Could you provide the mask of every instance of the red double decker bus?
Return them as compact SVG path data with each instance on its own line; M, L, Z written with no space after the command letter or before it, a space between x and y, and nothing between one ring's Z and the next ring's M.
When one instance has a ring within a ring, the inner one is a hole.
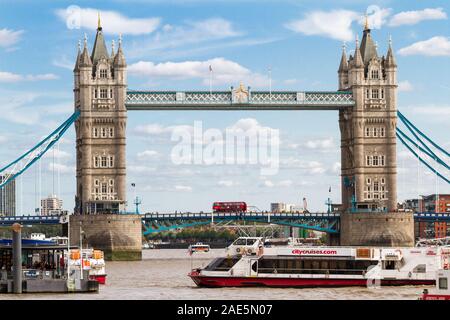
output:
M214 202L212 208L214 213L219 212L246 212L247 210L247 204L244 202Z

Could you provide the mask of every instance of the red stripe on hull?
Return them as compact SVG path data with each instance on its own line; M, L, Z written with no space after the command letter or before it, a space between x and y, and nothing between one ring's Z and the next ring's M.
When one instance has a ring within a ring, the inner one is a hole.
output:
M106 282L106 275L89 275L90 279L95 280L100 284L105 284Z
M273 287L335 287L358 286L367 286L367 279L343 279L323 278L319 279L309 278L283 278L249 277L213 277L203 276L192 273L189 275L198 286L205 287L254 287L258 286ZM435 280L416 280L402 279L400 280L381 280L381 285L435 285Z
M422 300L450 300L450 295L442 295L434 294L436 295L430 294L425 294L422 296Z

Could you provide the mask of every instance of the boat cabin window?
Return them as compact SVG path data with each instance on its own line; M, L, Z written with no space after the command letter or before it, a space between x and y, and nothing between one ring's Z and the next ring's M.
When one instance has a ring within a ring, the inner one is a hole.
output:
M240 257L233 256L235 257L223 257L214 259L205 269L205 270L210 271L227 271L231 269L240 259Z
M240 238L236 240L233 244L234 245L246 245L246 239L244 239Z
M391 260L383 261L383 269L388 270L394 270L399 269L404 265L404 261L403 258L399 261L395 261Z
M251 267L254 272L257 272L258 266L258 261L254 261L252 264L252 267Z
M426 273L426 265L424 264L420 264L416 266L413 270L414 273Z
M448 288L448 278L444 277L440 278L439 279L439 289L443 290L447 290Z

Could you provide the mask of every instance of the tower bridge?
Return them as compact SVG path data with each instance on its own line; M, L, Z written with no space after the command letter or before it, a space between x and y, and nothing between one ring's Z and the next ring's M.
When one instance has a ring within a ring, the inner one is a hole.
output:
M120 215L125 210L126 196L126 128L128 111L175 110L181 111L222 110L337 110L341 139L341 193L342 205L339 213L331 216L321 216L317 214L284 216L273 214L270 219L264 214L245 215L243 219L297 226L329 232L333 242L345 245L410 246L414 245L414 215L409 212L399 212L397 208L397 170L396 139L399 134L397 127L397 114L406 125L407 121L397 110L397 66L390 40L386 55L380 56L367 23L364 28L361 43L356 39L355 46L348 58L345 46L342 51L338 72L338 91L255 91L241 83L238 87L220 91L135 91L127 88L127 66L121 38L116 49L113 42L111 50L107 49L102 28L99 22L93 47L90 53L86 37L82 49L80 43L74 69L74 114L58 131L10 165L16 166L19 160L32 159L25 161L23 170L19 170L0 186L15 178L41 157L74 121L76 133L76 190L74 215L70 217L70 230L73 241L79 238L80 225L90 245L104 250L108 259L140 259L142 228L147 233L209 223L213 216L202 214L168 216L140 215ZM30 218L24 220L34 223L58 223L56 219ZM239 219L232 215L218 215L216 220ZM0 224L6 224L11 221L0 217ZM418 214L416 219L428 219L426 215ZM405 142L401 131L400 141ZM448 165L437 157L441 164Z

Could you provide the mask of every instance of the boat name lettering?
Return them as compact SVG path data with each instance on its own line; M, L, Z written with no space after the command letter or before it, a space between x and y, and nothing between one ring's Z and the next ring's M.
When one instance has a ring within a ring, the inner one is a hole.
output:
M306 250L298 249L294 249L293 251L292 249L292 254L303 255L321 255L319 254L328 255L335 255L337 254L337 250L322 250L310 249Z

